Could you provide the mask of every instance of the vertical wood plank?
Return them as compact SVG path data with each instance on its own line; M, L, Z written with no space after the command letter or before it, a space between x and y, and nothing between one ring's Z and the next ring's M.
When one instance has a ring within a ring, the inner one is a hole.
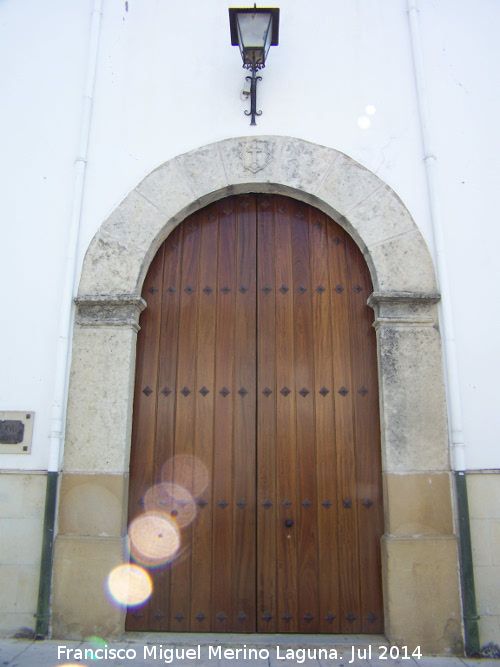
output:
M371 280L365 260L351 238L347 238L349 312L351 324L351 351L353 374L354 410L358 518L359 562L361 601L362 633L383 632L383 612L381 582L381 559L380 540L383 530L382 483L379 415L378 410L378 381L376 369L376 344L373 323L373 310L365 303L372 290Z
M311 256L311 290L313 302L314 372L315 423L317 462L318 554L319 582L318 590L319 602L320 632L340 633L340 615L338 545L337 529L338 519L338 503L336 482L335 410L332 357L332 341L330 303L330 295L332 288L328 268L328 255L327 228L330 223L327 217L315 209L310 219L309 229Z
M143 286L142 295L148 305L140 317L141 330L137 343L135 392L134 399L134 414L130 468L129 511L128 520L129 524L143 514L143 496L154 483L154 467L156 432L156 403L158 388L158 361L161 318L162 279L164 256L163 245L153 260ZM152 608L161 602L161 593L155 590L151 599L140 609L129 610L126 620L126 629L132 631L141 631L151 627L153 621Z
M338 532L341 615L340 624L341 632L354 633L361 631L360 605L359 555L358 546L356 488L356 468L354 434L353 393L350 352L350 335L345 233L336 225L328 225L328 235L330 282L333 287L330 291L333 368L334 376L335 414L336 418L335 431L337 447L337 479L338 495L337 506L339 514Z
M299 619L298 628L300 632L318 632L319 626L317 548L317 510L316 449L314 421L314 382L313 359L312 316L312 287L310 277L309 236L309 207L296 202L293 208L292 227L292 245L294 308L294 350L295 382L293 395L296 407L297 485L298 493L296 514L297 518L296 526L291 529L297 532L298 572L298 611Z
M295 294L293 278L292 235L292 202L280 197L275 199L275 262L276 316L276 392L277 496L276 501L278 506L277 537L277 600L278 632L297 632L299 627L298 620L298 563L297 559L298 535L296 525L288 529L285 525L285 521L290 520L296 523L298 519L296 417L294 397L295 384L294 341L294 306Z
M258 242L257 251L257 351L258 359L257 382L257 545L257 628L259 632L277 632L276 569L277 551L276 536L276 523L278 500L276 493L276 414L277 392L275 363L276 313L276 298L280 293L276 291L275 279L274 232L274 207L268 206L262 208L262 202L270 199L259 199L257 205L258 214L257 233Z
M175 425L175 443L174 456L193 456L194 430L195 419L196 361L195 353L197 345L197 293L199 262L199 247L201 234L200 225L200 214L194 214L184 225L181 280L179 287L179 325L176 406ZM169 614L171 631L188 631L190 624L191 573L192 537L192 525L182 528L181 539L181 548L188 547L172 565L170 588L171 597ZM173 475L173 482L177 483L180 477L174 457Z
M255 579L256 557L256 409L256 221L255 196L240 196L234 199L236 222L235 342L234 423L233 445L234 449L233 541L232 546L233 632L256 632L256 583Z
M213 631L226 632L231 630L233 621L232 604L232 561L231 557L232 541L233 477L233 418L235 395L234 378L235 322L235 292L236 288L235 271L235 224L234 201L230 198L219 201L219 239L217 289L217 321L215 362L216 366L214 431L213 520L212 616Z
M155 484L165 481L162 476L163 465L173 457L175 449L175 425L177 374L177 351L179 331L179 316L183 228L178 226L164 243L163 289L160 295L162 306L161 329L159 342L157 412L154 475ZM175 558L168 566L156 568L152 571L155 600L152 600L153 627L158 631L167 631L170 626L170 584L171 570L175 565Z
M208 483L206 487L201 480L196 484L196 501L197 515L192 527L192 554L191 631L208 632L212 629L211 614L212 527L213 507L211 499L213 469L214 431L216 306L217 300L216 282L218 257L218 229L217 206L213 205L201 212L201 232L199 278L197 289L198 309L198 329L196 359L196 384L195 391L196 413L194 449L195 464L200 467L200 473L205 472Z

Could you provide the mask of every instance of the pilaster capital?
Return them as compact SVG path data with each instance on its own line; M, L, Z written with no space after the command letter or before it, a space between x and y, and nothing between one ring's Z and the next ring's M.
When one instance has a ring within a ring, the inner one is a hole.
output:
M377 329L383 326L433 326L437 324L436 304L440 301L440 294L433 292L404 292L388 291L386 292L373 292L366 302L375 312L375 321L374 325Z
M138 331L139 327L138 322L140 314L148 304L140 296L128 294L121 295L86 295L75 298L76 310L76 323L81 326L89 326L93 327L104 326L121 326L130 327Z

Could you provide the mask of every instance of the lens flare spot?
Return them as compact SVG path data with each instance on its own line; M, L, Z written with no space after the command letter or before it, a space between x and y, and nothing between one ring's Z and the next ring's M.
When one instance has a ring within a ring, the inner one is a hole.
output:
M209 482L208 473L205 465L196 457L189 455L180 454L170 459L163 465L161 477L162 482L177 485L188 491L194 499L198 498L207 488Z
M144 497L144 507L146 512L161 513L165 514L171 517L179 528L183 528L191 523L196 518L196 505L194 499L187 489L179 485L165 482L151 487L146 493Z
M152 583L149 574L141 567L131 564L123 564L113 569L109 575L107 581L108 589L114 600L122 605L129 606L135 606L143 603L149 598L152 592Z
M128 533L131 553L134 559L143 565L153 567L164 564L174 557L180 546L180 540L179 531L173 520L165 514L157 512L149 512L137 518L130 524Z
M358 119L358 126L362 129L367 129L371 126L371 122L369 118L366 116L360 116Z
M86 641L90 643L92 647L93 648L97 649L98 648L105 648L107 645L107 641L97 636L91 636L86 639Z
M107 641L102 638L97 636L91 636L86 638L86 642L90 642L94 645L99 646L103 646L103 647L107 645Z
M368 115L374 115L376 112L376 108L375 106L370 104L365 107L365 113Z

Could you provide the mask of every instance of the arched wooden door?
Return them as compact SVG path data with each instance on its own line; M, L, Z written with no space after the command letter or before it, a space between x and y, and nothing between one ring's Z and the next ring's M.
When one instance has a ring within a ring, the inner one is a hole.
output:
M281 196L248 194L226 198L191 216L168 237L151 264L142 292L148 306L140 318L130 475L129 523L151 510L167 513L180 527L180 547L168 562L152 568L153 594L146 605L129 609L125 629L132 631L375 633L383 631L380 550L383 523L376 353L373 314L366 302L373 287L362 253L341 227L313 207ZM162 544L166 537L155 523L152 539Z

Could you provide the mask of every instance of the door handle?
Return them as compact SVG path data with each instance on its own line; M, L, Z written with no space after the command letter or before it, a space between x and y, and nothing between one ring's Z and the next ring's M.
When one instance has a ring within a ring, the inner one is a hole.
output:
M285 520L285 525L287 528L291 528L293 525L293 520L289 519Z

